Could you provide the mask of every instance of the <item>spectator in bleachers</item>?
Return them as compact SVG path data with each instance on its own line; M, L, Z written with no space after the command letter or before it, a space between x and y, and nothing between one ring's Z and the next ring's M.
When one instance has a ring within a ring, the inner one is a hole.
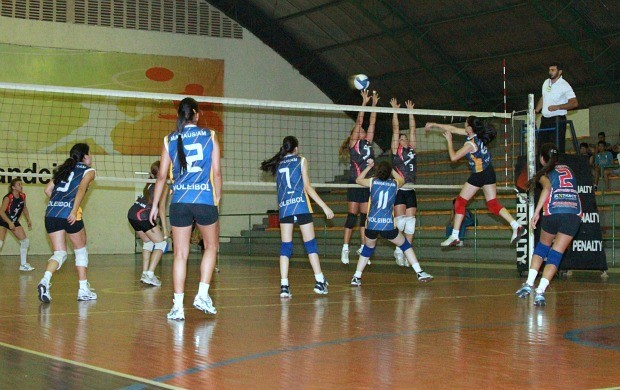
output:
M613 161L613 156L611 152L606 150L606 144L604 140L600 140L597 145L598 149L598 152L595 157L594 168L594 191L598 190L598 183L601 176L603 176L605 181L606 189L609 189L609 178L611 174L612 170L614 166Z
M587 157L589 167L592 169L594 165L594 155L590 150L589 144L583 141L580 145L580 152L579 152L581 156Z
M598 135L598 140L597 144L598 146L598 142L603 142L605 150L610 151L611 151L612 147L612 145L608 142L606 140L606 136L605 132L599 132Z

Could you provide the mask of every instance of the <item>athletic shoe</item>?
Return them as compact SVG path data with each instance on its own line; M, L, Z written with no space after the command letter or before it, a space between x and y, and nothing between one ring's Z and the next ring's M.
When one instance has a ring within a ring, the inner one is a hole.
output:
M395 259L397 265L402 266L408 266L407 260L405 259L404 254L401 249L397 247L394 251L394 255Z
M315 293L323 295L328 294L328 289L327 287L329 284L326 279L325 282L322 283L317 281L316 283L315 281L314 291Z
M464 242L459 240L459 242L455 245L458 247L462 247L464 246Z
M148 277L148 276L144 271L141 276L140 282L143 283L147 283Z
M546 300L543 293L536 292L534 303L535 306L546 306Z
M417 273L417 277L419 282L426 283L424 282L429 282L434 279L434 277L428 273L424 271L420 271L422 272Z
M341 256L341 262L344 264L349 264L349 253L348 249L342 249Z
M161 286L161 282L157 276L153 275L154 276L150 277L147 276L144 282L145 284L157 287L159 287Z
M521 288L516 291L515 294L520 298L525 298L531 294L531 291L533 286L531 286L524 282L521 287Z
M19 268L20 271L32 271L36 269L29 264L30 263L24 263L26 264L22 264Z
M86 288L79 288L77 296L77 300L80 301L85 301L96 300L97 298L97 294L92 291L88 282Z
M527 230L522 226L517 227L519 228L513 229L513 233L511 239L511 244L515 244L518 240L520 237L524 236L527 232Z
M184 321L185 319L184 312L184 308L182 307L177 307L173 305L173 307L169 313L167 315L167 319L169 320Z
M280 296L282 298L291 298L292 296L288 285L281 285Z
M216 308L214 307L211 299L209 295L207 294L206 298L201 297L197 294L194 300L193 306L197 309L205 313L210 314L216 314L217 312Z
M38 292L39 300L44 303L48 303L51 301L51 297L50 292L51 283L41 280L41 281L37 287Z
M360 278L353 276L350 283L353 286L361 286L362 282L361 283L361 278Z
M448 247L457 246L460 241L458 238L453 238L455 237L450 236L439 245L442 247Z

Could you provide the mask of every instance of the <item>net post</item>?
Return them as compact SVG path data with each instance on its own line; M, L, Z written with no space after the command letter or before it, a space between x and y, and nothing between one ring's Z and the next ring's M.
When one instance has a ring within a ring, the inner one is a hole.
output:
M528 101L527 124L527 157L528 177L528 181L534 177L536 171L535 150L536 139L535 136L535 124L536 118L534 100L534 94L528 94ZM531 186L528 193L528 213L527 218L528 226L534 214L535 186ZM530 225L528 227L528 267L529 267L534 249L534 232Z

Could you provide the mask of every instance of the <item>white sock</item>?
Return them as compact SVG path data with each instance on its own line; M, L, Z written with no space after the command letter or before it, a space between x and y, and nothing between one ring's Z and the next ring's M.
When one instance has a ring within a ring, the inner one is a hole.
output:
M183 308L184 293L179 293L181 294L174 293L174 306L178 308Z
M150 278L153 278L154 274L154 272L152 271L146 271L145 274L147 276Z
M202 297L206 297L208 296L209 284L204 283L200 282L199 285L198 295Z
M354 277L359 278L363 277L362 276L362 272L360 271L355 270L357 271L354 273Z
M515 220L513 220L510 224L510 226L514 229L518 229L521 225Z
M47 270L44 274L43 279L46 283L50 283L52 277L52 273L48 271Z
M364 246L364 244L361 244L360 249L360 251L363 250Z
M533 269L529 269L528 274L528 276L526 282L529 286L533 286L538 273L538 271Z
M325 281L325 279L323 273L319 273L321 274L315 274L314 277L315 275L315 280L320 283L324 283Z
M84 290L88 289L88 281L86 280L79 280L79 287L80 289L84 289Z
M536 290L537 293L544 293L550 282L546 278L542 277L539 283L539 285L537 289Z
M422 272L421 265L420 267L419 263L415 263L413 264L412 265L412 266L415 272L418 273Z
M289 282L288 278L285 278L281 279L281 286L289 286Z
M349 250L349 245L347 244L343 244L342 250L347 251Z
M453 238L458 239L459 235L459 230L455 229L453 229L451 236Z

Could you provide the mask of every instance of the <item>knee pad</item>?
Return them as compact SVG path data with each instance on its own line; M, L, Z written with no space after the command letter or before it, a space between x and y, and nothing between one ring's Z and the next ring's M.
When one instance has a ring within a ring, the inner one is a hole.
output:
M559 268L563 255L563 253L558 252L552 249L551 249L548 254L547 259L547 264L552 264L557 268Z
M87 249L88 248L84 247L83 248L77 249L74 250L75 256L75 260L76 266L84 267L88 267L88 254Z
M395 225L398 230L403 231L405 230L407 218L406 216L398 216L394 218Z
M351 213L348 213L347 216L345 223L345 228L352 229L355 227L356 219L356 215Z
M404 252L412 247L410 243L406 238L404 242L404 243L398 247L402 250L403 254Z
M67 252L65 251L54 251L54 252L50 259L48 260L53 260L57 261L59 265L58 268L59 269L61 268L67 257Z
M360 227L365 227L367 215L366 213L360 213Z
M464 197L458 196L455 201L454 206L455 214L457 214L464 215L466 210L466 206L468 202Z
M152 241L148 241L143 243L143 250L151 252L154 250L154 243Z
M286 257L290 259L292 255L293 251L293 242L281 242L280 256L282 256Z
M27 250L29 247L29 240L30 239L26 238L22 240L20 240L20 249L25 250Z
M547 257L551 248L548 246L539 242L535 246L533 254L536 255L540 256L543 260Z
M406 223L404 231L405 234L413 234L415 233L416 219L415 217L406 217Z
M499 215L500 212L503 208L503 206L498 202L496 198L493 199L487 202L487 206L488 210L492 212L495 215Z
M312 239L312 240L305 242L304 243L305 248L308 255L315 253L319 254L318 253L318 246L315 238Z
M374 252L376 247L371 248L365 245L364 244L360 254L363 257L370 258Z
M167 242L165 241L160 241L162 242L155 243L153 246L154 250L159 250L165 253L167 248Z

